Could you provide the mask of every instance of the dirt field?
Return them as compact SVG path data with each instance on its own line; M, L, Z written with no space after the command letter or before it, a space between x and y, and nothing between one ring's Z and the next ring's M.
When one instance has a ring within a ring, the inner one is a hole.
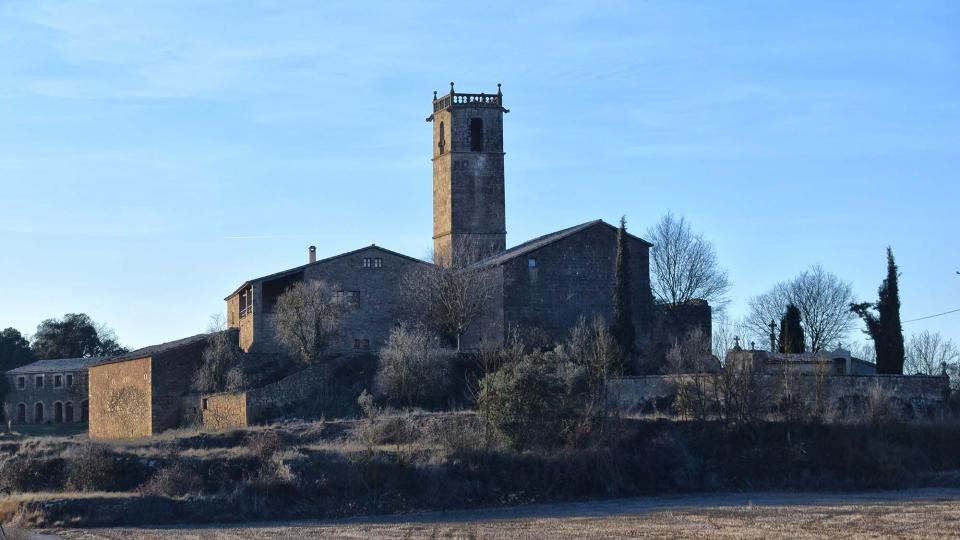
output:
M935 538L960 537L960 490L926 489L905 491L849 494L718 494L575 503L475 511L446 512L321 522L255 524L232 527L206 527L64 530L47 537L81 540L133 538L149 539L176 538L203 540L305 538L382 539L443 538L537 539L556 538L815 538L831 537L862 538L894 537L905 538Z

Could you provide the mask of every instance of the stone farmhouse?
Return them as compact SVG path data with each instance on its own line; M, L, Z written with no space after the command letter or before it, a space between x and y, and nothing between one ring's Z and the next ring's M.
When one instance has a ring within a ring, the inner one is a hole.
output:
M75 358L41 360L9 371L5 374L9 391L5 399L6 417L14 424L86 423L88 419L87 382L87 372L90 365L102 360L101 358Z
M474 94L457 93L452 82L449 94L438 97L435 91L429 121L432 125L434 262L458 266L479 265L490 268L498 284L489 315L463 342L467 348L478 346L481 340L503 340L512 328L535 329L559 339L583 316L589 318L596 314L611 319L617 228L597 219L506 248L503 118L508 109L503 107L503 92ZM281 351L273 330L272 318L276 298L293 283L306 280L324 280L356 306L345 322L340 340L330 347L341 351L378 350L401 319L401 280L412 268L429 263L375 245L317 260L315 247L310 247L308 264L244 282L226 298L229 327L238 329L241 348L249 352L269 353ZM630 234L632 290L636 329L642 341L651 339L652 334L697 325L710 334L711 308L703 301L685 308L679 323L657 324L659 310L654 306L649 277L649 242ZM458 245L472 246L468 253Z
M144 348L89 366L90 437L96 439L136 438L150 436L166 430L188 425L199 415L199 397L191 388L194 374L199 367L210 337L208 333Z

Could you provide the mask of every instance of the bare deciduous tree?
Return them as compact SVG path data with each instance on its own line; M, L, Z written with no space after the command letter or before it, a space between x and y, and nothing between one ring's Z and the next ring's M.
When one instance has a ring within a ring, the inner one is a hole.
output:
M674 344L667 354L667 372L678 376L678 387L674 407L685 418L689 417L698 420L706 419L714 393L710 390L715 388L714 381L720 366L710 353L711 344L701 328L696 328Z
M960 362L960 349L949 339L944 338L940 333L932 332L926 330L911 335L907 343L905 372L911 374L940 375L945 369L948 373L955 370L955 366Z
M708 301L716 311L722 310L727 301L726 295L732 286L726 271L720 267L714 246L700 234L694 234L689 225L683 217L677 218L671 213L667 213L658 223L647 231L648 240L654 244L651 255L652 285L653 293L659 302L678 305L693 299L703 299Z
M391 331L388 341L380 351L380 360L375 382L378 390L391 401L404 405L424 404L441 398L448 388L452 354L441 347L437 336L422 326L411 326L403 324Z
M331 339L339 334L342 320L349 307L348 302L336 293L337 288L319 280L295 283L279 296L276 302L273 322L279 342L305 363L314 363L320 360Z
M620 354L615 340L602 316L597 315L588 323L586 318L582 316L571 330L567 341L560 347L561 359L584 369L590 393L589 399L590 405L606 406L606 384L609 377L619 375L619 367Z
M815 265L788 282L779 283L768 292L749 299L750 313L745 320L755 338L762 339L769 335L771 321L780 321L788 305L792 303L799 308L808 349L813 352L817 352L836 343L845 338L851 329L854 317L848 308L854 300L851 283L842 281L835 275L826 271L819 265Z
M722 313L714 317L712 329L712 353L722 362L724 362L726 353L734 347L736 342L736 338L739 338L741 347L746 349L751 347L746 340L752 333L742 320L732 320L726 314ZM760 349L766 349L769 345L768 341L759 341L753 345Z
M209 337L207 342L207 346L202 355L203 362L194 375L193 388L199 392L212 393L227 391L234 392L244 390L247 385L247 379L243 371L242 366L245 353L240 348L235 334L227 331L225 320L222 314L217 313L211 317L211 322L208 328Z
M453 256L448 260L435 252L432 265L419 265L405 276L402 285L405 302L412 318L423 323L437 332L454 340L459 352L463 335L470 329L486 314L497 289L496 269L480 264L459 266L454 262L476 260L475 255ZM453 249L455 254L476 252L476 247L465 241L455 243Z
M865 341L863 342L858 342L854 343L849 346L852 356L872 363L876 363L876 351L872 341Z

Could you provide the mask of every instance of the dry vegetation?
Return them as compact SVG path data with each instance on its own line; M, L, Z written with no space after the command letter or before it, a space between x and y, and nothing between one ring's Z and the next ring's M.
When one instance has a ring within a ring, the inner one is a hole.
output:
M777 495L773 494L719 495L564 504L503 510L441 513L344 522L284 524L232 528L72 530L57 531L62 537L77 540L100 540L126 538L159 539L176 535L203 540L224 540L240 538L358 538L381 539L438 538L529 539L551 538L836 538L869 538L886 537L909 538L943 538L955 536L960 528L960 491L923 490L915 492L832 495Z

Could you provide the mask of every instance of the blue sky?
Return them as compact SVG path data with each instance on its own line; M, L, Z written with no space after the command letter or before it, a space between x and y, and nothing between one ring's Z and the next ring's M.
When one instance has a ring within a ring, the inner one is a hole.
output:
M0 10L0 324L31 332L42 318L83 311L115 328L123 344L138 347L203 331L211 313L225 310L222 298L246 279L304 263L311 243L323 257L373 243L420 257L431 247L430 97L454 80L462 92L492 92L501 81L509 113L505 121L508 244L598 217L614 223L623 213L638 234L668 210L684 215L713 241L734 282L731 315L742 315L748 298L816 263L850 281L862 300L872 300L884 272L884 247L892 244L901 267L904 319L960 308L960 17L957 2L583 2L521 3L246 1L2 1ZM905 330L935 329L960 342L960 313L907 325Z

